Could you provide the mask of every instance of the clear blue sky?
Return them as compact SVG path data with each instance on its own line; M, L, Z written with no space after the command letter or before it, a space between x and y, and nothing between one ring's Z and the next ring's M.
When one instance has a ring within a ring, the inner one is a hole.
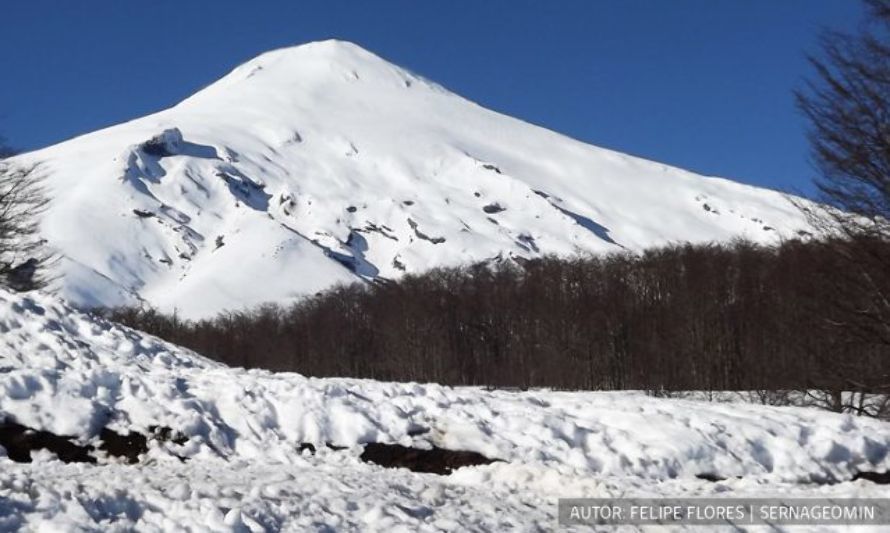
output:
M3 3L0 37L0 133L21 149L36 148L170 106L254 56L269 49L327 38L347 39L483 105L592 143L704 173L786 190L811 192L804 124L795 109L791 91L809 71L803 54L814 49L820 27L855 29L863 8L855 0L748 0L406 1L302 1L189 0L117 1L19 0Z

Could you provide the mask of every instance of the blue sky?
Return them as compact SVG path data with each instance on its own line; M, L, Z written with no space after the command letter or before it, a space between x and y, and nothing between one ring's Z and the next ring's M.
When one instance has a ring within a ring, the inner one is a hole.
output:
M763 186L808 193L812 191L803 121L795 110L791 92L809 71L803 54L814 50L820 27L855 29L863 8L854 0L728 0L426 1L384 0L372 2L323 1L157 0L150 2L95 0L86 2L18 0L4 3L0 49L4 50L0 81L0 133L21 149L32 149L168 107L228 72L235 66L268 49L326 38L347 39L485 106L561 132L587 142L712 175L720 175Z

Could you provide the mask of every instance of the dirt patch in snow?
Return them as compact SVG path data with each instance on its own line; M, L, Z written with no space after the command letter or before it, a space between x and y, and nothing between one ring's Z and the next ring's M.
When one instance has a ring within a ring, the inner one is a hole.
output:
M485 213L490 214L494 214L502 212L506 210L506 208L502 206L498 203L493 203L485 205L482 209Z
M885 472L857 472L853 477L853 481L864 480L877 484L886 485L890 484L890 471Z
M32 429L17 423L8 421L0 424L0 444L6 451L8 458L16 462L28 463L32 461L31 452L37 450L46 450L52 452L61 460L66 463L75 462L82 462L95 463L97 459L89 453L93 450L93 446L84 446L71 442L72 437L59 436L49 432Z
M458 451L442 449L434 446L430 449L422 449L402 446L395 444L369 443L365 447L360 459L364 461L388 468L406 468L414 472L427 473L446 475L459 468L467 466L474 466L490 464L498 460L488 458L476 452L468 451Z
M97 464L96 447L89 444L78 444L73 436L64 436L41 430L36 430L12 421L0 422L0 444L6 451L8 458L16 462L31 463L31 451L45 450L54 454L65 463L79 462ZM99 450L112 457L120 458L131 464L137 463L141 454L147 453L149 440L168 441L183 445L187 439L167 427L151 427L149 436L136 432L121 434L104 427L99 434Z

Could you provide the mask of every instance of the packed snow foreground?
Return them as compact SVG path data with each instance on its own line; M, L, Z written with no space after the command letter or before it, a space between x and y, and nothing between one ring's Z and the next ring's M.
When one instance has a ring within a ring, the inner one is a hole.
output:
M47 450L32 451L30 464L0 457L0 529L73 530L111 529L245 531L308 530L549 530L557 528L558 497L671 496L890 496L885 486L851 478L858 472L890 470L890 423L808 409L657 399L638 393L515 392L343 379L316 379L290 374L229 368L145 334L75 311L56 298L38 293L14 294L0 290L0 419L71 439L76 445L93 445L96 463L64 463ZM460 468L445 476L367 464L360 457L367 442L476 452L497 462ZM151 439L135 465L102 452L98 436L103 432L155 434L160 426L180 437Z

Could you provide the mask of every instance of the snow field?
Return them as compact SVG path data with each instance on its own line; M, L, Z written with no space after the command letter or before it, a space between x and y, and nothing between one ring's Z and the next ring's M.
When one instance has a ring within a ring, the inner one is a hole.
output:
M100 428L147 433L150 426L167 426L189 438L185 444L155 442L137 466L102 458L99 465L62 464L46 452L34 452L33 464L17 464L0 457L0 529L67 530L105 529L250 531L299 530L547 530L555 527L556 497L640 495L784 495L887 496L887 488L864 481L849 482L856 472L890 470L890 423L809 409L650 398L641 393L502 391L344 379L313 379L294 374L228 368L147 335L78 312L56 298L39 293L17 294L0 291L0 414L30 427L94 443ZM357 458L368 441L475 451L500 462L461 469L446 477L364 464ZM318 452L300 451L300 443L312 443ZM701 474L727 479L716 483L698 478Z

